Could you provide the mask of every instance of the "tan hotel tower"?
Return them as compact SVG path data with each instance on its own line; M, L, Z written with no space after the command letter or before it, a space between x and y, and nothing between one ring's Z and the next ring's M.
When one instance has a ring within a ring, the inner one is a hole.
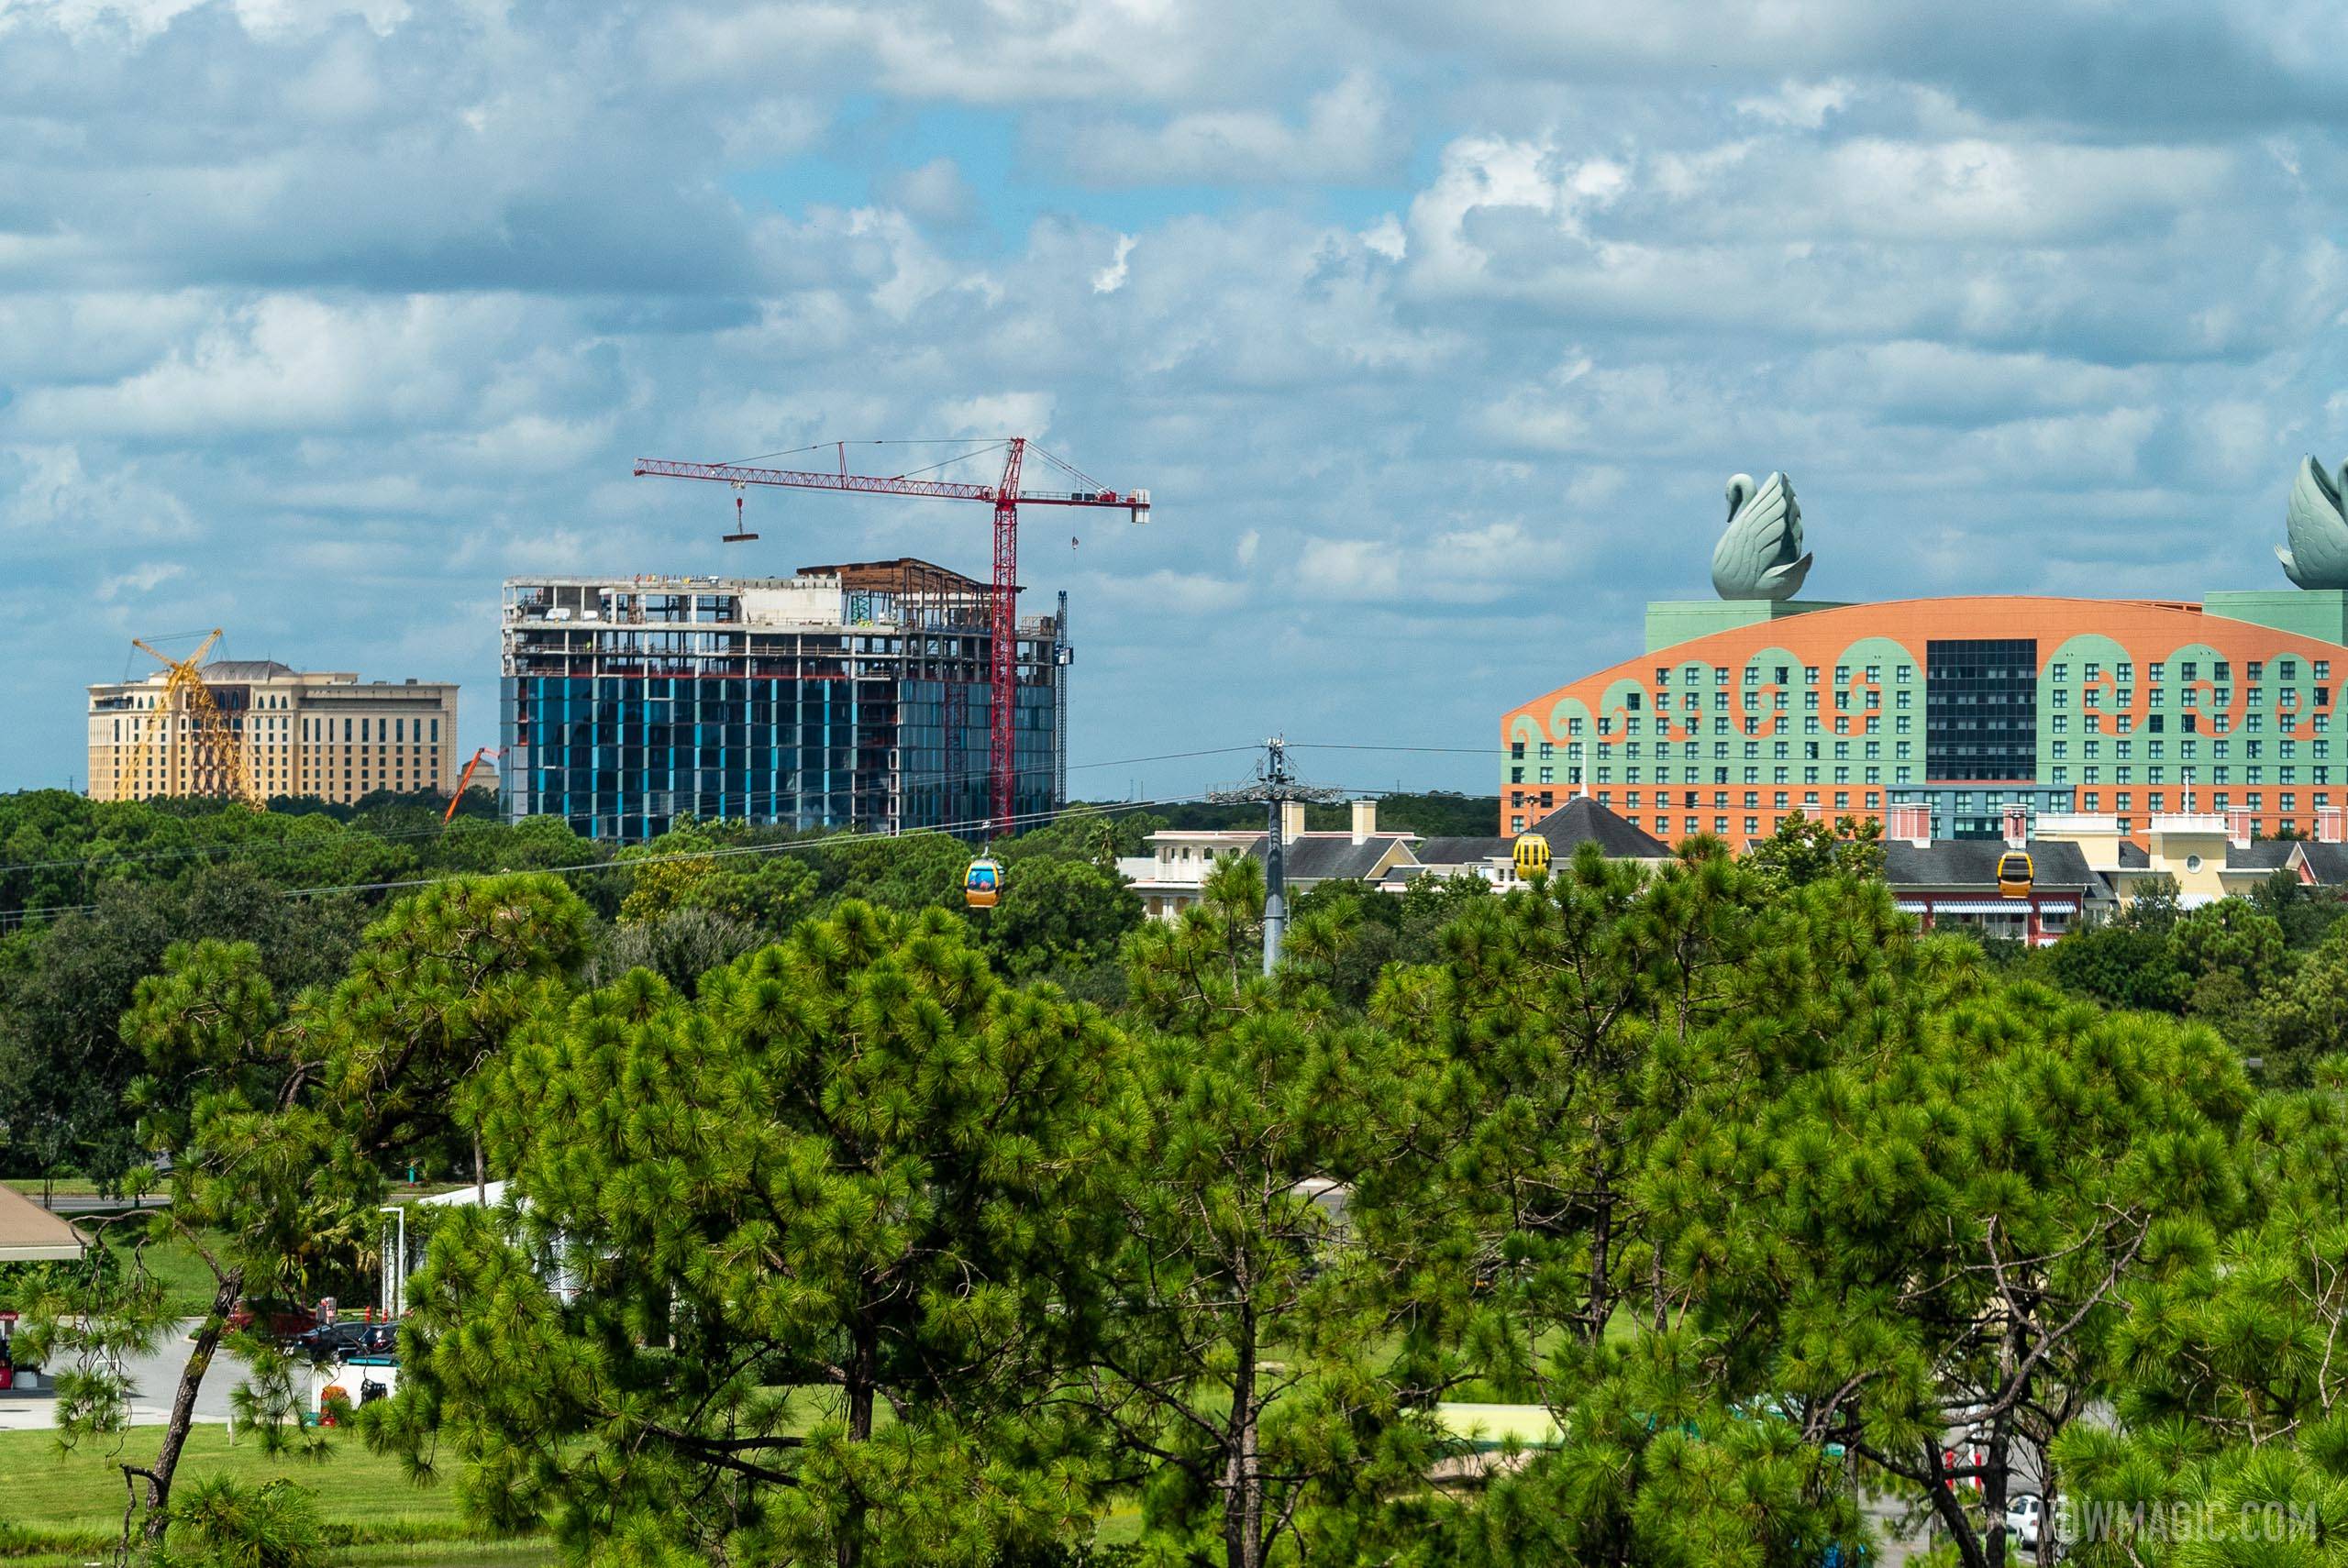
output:
M457 685L439 682L363 682L349 672L300 672L274 660L218 660L202 667L204 683L240 742L246 781L253 800L305 796L349 804L375 790L450 792L457 778ZM97 801L124 801L190 793L226 793L220 783L196 776L211 748L196 743L190 714L154 712L164 702L166 673L143 679L89 687L89 795Z

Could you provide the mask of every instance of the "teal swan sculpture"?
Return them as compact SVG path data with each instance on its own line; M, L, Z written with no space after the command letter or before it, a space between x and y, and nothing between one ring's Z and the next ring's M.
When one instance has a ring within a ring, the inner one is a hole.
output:
M1756 488L1750 475L1737 474L1729 480L1726 493L1730 517L1711 560L1711 580L1722 599L1783 601L1799 591L1812 563L1812 556L1803 551L1800 505L1784 473L1774 471Z

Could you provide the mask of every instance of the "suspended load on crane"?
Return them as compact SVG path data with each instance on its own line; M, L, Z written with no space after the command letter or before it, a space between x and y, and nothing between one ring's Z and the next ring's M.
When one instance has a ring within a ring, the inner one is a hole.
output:
M990 857L983 856L971 862L966 872L965 884L966 906L972 909L984 909L995 907L999 900L1002 878L1000 864Z

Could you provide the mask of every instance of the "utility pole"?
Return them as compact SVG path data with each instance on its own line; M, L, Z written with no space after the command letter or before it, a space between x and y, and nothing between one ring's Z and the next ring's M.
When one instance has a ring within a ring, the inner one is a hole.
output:
M1283 737L1276 736L1265 740L1265 755L1250 782L1209 793L1207 800L1216 803L1265 802L1267 812L1263 973L1268 977L1277 966L1286 923L1283 867L1284 834L1282 809L1286 802L1334 802L1346 799L1344 791L1303 783L1288 771Z

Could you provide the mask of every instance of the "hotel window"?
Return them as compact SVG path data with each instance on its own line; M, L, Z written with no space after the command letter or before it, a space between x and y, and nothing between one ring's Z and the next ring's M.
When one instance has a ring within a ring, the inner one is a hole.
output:
M1690 664L1685 668L1685 681L1691 686L1700 684L1704 666Z
M1896 741L1894 754L1896 760L1911 760L1911 743L1908 741Z
M1838 665L1835 668L1834 680L1838 686L1847 684L1849 680L1849 667Z
M1554 743L1547 741L1544 741L1539 744L1539 756L1544 760L1548 760L1554 756Z
M1758 822L1755 817L1748 816L1744 819L1744 833L1749 836L1758 833Z
M1748 741L1744 744L1742 756L1748 760L1757 760L1759 756L1759 749L1757 741Z
M2132 808L2132 793L2124 790L2116 793L2114 800L2114 810L2124 812Z
M1775 711L1783 712L1788 710L1789 703L1788 691L1781 687L1774 690L1773 706Z
M1520 834L1524 830L1525 819L1521 815L1513 815L1511 819L1511 830L1512 834Z
M1911 716L1907 714L1895 715L1895 727L1894 734L1907 734L1911 733Z
M1670 669L1667 667L1657 667L1655 670L1655 684L1659 687L1667 686L1670 679Z
M2263 798L2260 791L2253 790L2246 793L2245 798L2245 807L2254 812L2263 809L2262 804Z
M2121 681L2127 681L2132 679L2132 663L2123 662L2115 666L2115 673L2118 679Z
M2056 759L2066 759L2067 755L2067 743L2064 741L2055 741L2051 744L2053 757Z
M2330 679L2330 663L2328 659L2318 659L2313 662L2312 671L2314 679L2320 681Z
M1815 685L1819 679L1820 670L1819 667L1805 667L1804 673L1804 682Z
M1744 733L1747 735L1755 735L1758 734L1758 720L1756 716L1747 714L1743 721Z
M2099 666L2093 662L2088 662L2084 668L2084 679L2088 682L2092 682L2098 679L2099 676Z
M1544 766L1539 768L1538 782L1545 784L1554 783L1554 767L1547 766Z
M1743 671L1743 684L1749 686L1755 686L1758 684L1759 672L1757 667L1746 666Z
M1841 735L1846 735L1850 733L1848 717L1837 716L1834 721L1834 733Z
M2052 666L2049 673L2052 680L2058 683L2067 681L2069 678L2067 664L2059 663Z
M1715 685L1725 686L1729 680L1729 670L1727 667L1714 667L1713 674Z
M2288 812L2296 810L2296 794L2292 791L2284 791L2279 794L2278 804L2281 811Z
M1880 768L1876 767L1868 767L1864 771L1864 779L1866 783L1872 785L1880 783Z
M1580 736L1583 733L1583 721L1579 716L1569 717L1567 723L1567 733L1569 736Z
M2246 679L2251 681L2257 681L2262 678L2263 667L2263 661L2248 661Z
M2215 663L2213 668L2213 680L2220 682L2229 681L2232 678L2230 661L2220 660Z
M2186 682L2192 682L2198 679L2198 661L2187 660L2181 663L2181 679Z

